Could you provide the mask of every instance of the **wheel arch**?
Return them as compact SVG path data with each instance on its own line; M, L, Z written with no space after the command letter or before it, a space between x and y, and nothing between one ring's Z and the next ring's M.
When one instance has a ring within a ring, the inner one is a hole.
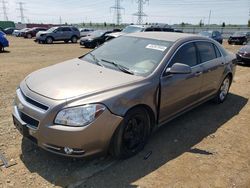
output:
M145 104L138 104L128 109L125 113L125 115L130 111L136 108L141 108L145 110L146 110L147 114L149 115L150 121L150 127L151 131L153 130L156 124L156 118L154 113L150 106L149 106Z

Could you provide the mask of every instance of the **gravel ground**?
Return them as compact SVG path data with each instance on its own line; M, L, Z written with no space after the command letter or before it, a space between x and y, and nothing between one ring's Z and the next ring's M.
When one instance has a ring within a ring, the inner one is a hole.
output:
M82 55L90 50L81 47L77 44L65 44L61 43L50 45L39 45L28 39L9 37L11 46L6 53L0 53L0 152L5 155L9 162L14 165L8 168L0 167L0 187L108 187L232 187L250 187L250 107L249 103L250 91L250 66L237 66L237 72L227 101L219 106L208 102L172 121L151 136L149 142L143 151L136 156L127 160L116 161L108 157L89 159L73 159L61 157L42 150L21 137L18 131L14 128L11 117L11 107L16 88L22 79L32 71ZM225 46L229 50L235 53L240 46ZM144 161L144 156L151 153L150 157Z

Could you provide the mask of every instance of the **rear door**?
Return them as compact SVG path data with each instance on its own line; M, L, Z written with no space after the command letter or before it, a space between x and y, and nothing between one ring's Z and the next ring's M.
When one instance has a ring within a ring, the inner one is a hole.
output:
M73 32L72 32L71 28L67 27L63 27L62 30L63 34L62 35L63 38L61 39L67 40L71 39L72 35Z
M55 33L53 33L53 36L55 40L63 40L63 32L61 27L59 28L57 28Z
M200 98L202 99L207 97L217 92L223 73L225 69L224 58L216 45L208 41L199 41L201 42L196 42L196 44L199 54L201 62L200 61L202 68L203 66L203 83L200 94Z
M170 62L167 68L169 68L175 63L182 63L190 66L193 71L189 74L171 74L163 75L160 82L161 92L160 104L159 119L159 123L163 122L172 116L196 103L199 98L199 93L201 88L202 82L202 76L203 68L199 65L197 49L193 41L184 45L180 48L177 51Z

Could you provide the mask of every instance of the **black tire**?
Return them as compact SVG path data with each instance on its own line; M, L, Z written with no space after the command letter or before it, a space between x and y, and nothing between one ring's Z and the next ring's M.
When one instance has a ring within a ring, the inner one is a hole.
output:
M78 38L76 36L72 36L71 39L72 44L73 43L77 43Z
M29 33L27 36L28 39L31 39L32 37L31 33L30 35Z
M46 44L52 44L53 42L53 38L51 37L47 37L45 40Z
M0 52L3 52L4 50L3 46L2 45L1 43L0 46Z
M133 156L143 149L145 145L147 142L150 132L150 118L146 110L142 108L135 108L131 110L125 115L125 116L123 120L115 132L111 142L110 152L113 157L123 159L128 158Z
M64 43L68 43L70 41L68 40L64 40Z
M232 80L231 76L228 75L226 78L224 78L223 82L222 82L218 91L214 99L213 100L214 102L218 104L223 103L226 99L228 95L229 90L231 85Z

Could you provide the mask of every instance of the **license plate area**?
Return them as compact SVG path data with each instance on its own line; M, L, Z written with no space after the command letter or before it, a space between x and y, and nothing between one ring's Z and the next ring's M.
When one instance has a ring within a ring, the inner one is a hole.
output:
M27 126L22 124L13 116L13 121L15 126L18 130L24 137L28 137L29 135L29 130Z

